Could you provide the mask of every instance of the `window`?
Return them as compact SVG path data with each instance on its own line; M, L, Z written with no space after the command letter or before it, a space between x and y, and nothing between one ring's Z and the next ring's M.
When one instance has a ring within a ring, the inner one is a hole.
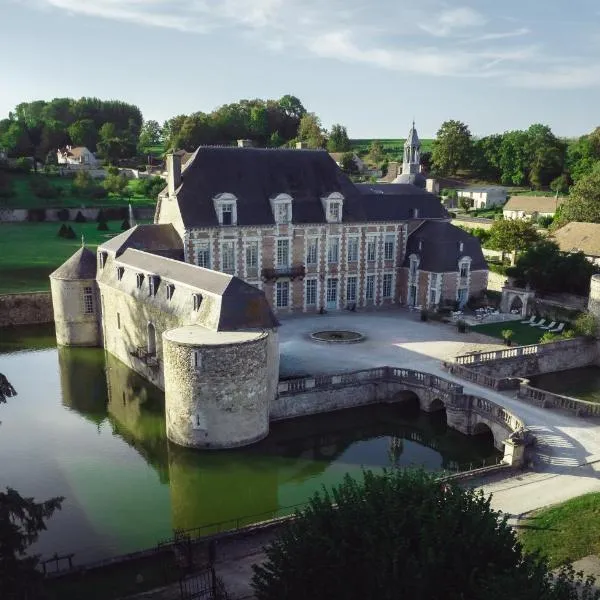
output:
M307 244L307 251L306 264L317 264L318 260L318 238L309 238Z
M84 314L93 314L94 312L93 295L93 291L92 287L84 287L83 294L83 306Z
M339 238L332 237L334 238L329 238L328 243L328 263L339 263Z
M465 262L461 262L463 263L460 263L460 278L464 278L468 277L469 273L469 263Z
M289 239L277 239L277 254L276 258L277 262L276 266L279 268L284 268L289 267Z
M117 329L121 330L121 324L120 313L118 312L116 313L117 319Z
M329 201L329 221L334 222L339 222L341 214L341 205L339 202L335 202Z
M375 276L373 275L367 275L366 280L366 288L365 292L366 300L373 300L374 298L374 292Z
M437 304L437 291L436 289L432 287L430 290L430 296L429 301L430 305L434 305Z
M382 294L383 298L391 298L392 296L392 274L384 274L383 277L383 290Z
M233 213L233 203L222 203L221 206L221 225L230 225L234 224Z
M107 259L107 252L100 252L99 255L99 264L101 269L103 269L106 263Z
M346 291L346 298L347 302L356 302L357 276L351 276L347 278Z
M148 279L149 287L149 296L155 296L157 292L160 280L160 277L156 275L150 275Z
M235 241L224 241L221 246L221 271L228 273L235 273Z
M196 242L196 264L201 267L206 268L211 268L210 251L210 243L207 241Z
M354 262L358 261L358 243L359 241L357 237L349 237L347 245L347 262Z
M202 368L202 356L200 351L196 350L195 350L193 351L192 352L192 365L194 369L199 370Z
M419 210L418 208L414 208L411 210L412 216L412 218L418 218L419 214Z
M277 308L284 308L288 307L289 303L289 281L276 281L276 304Z
M196 293L194 294L193 295L193 310L197 312L200 308L203 298L201 294L197 293Z
M117 277L118 281L121 281L124 273L124 267L117 267Z
M419 264L417 259L411 259L410 264L410 276L414 278L417 274L418 268L418 264Z
M430 286L433 288L437 287L438 283L439 274L435 273L431 273L430 278Z
M338 278L328 278L327 281L326 299L329 306L333 306L337 304L338 288Z
M367 261L375 261L376 259L376 238L374 237L369 237L367 240Z
M307 306L317 305L317 279L309 279L305 281L305 301Z
M390 261L394 259L395 239L395 234L386 234L384 241L384 259Z
M280 202L275 204L275 209L276 223L281 224L285 224L291 221L290 214L291 216L291 205L287 202Z
M248 269L257 268L258 266L258 241L248 241L246 247L246 266Z
M138 289L141 289L143 285L144 277L144 275L140 273L137 273L136 276L136 284Z
M168 300L171 300L173 298L175 287L173 284L168 284L166 287L166 296Z

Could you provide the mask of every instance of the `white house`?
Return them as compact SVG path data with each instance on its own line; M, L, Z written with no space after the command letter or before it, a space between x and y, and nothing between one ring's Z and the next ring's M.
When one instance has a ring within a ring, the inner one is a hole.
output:
M521 196L517 195L510 198L503 208L503 215L505 219L517 219L534 220L540 217L553 217L558 207L564 202L564 198L552 196Z
M505 188L497 186L490 186L486 187L470 187L456 190L459 198L463 197L471 199L471 207L475 209L484 209L499 205L503 205L507 199L507 192Z
M81 146L74 147L72 146L67 146L64 148L57 150L57 158L58 164L88 168L97 168L99 165L98 161L95 156L87 147Z

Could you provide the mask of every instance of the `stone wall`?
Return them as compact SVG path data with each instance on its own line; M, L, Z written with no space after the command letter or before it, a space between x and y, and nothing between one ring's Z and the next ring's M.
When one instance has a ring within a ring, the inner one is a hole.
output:
M0 327L47 323L53 322L54 318L50 291L33 293L0 295Z
M504 287L507 279L506 275L502 275L502 274L490 271L488 277L488 283L487 288L488 290L501 292L503 287Z
M121 209L125 218L127 210L126 206L117 207L113 206L99 207L81 208L40 208L33 209L37 214L40 210L44 210L44 217L41 221L52 222L60 222L59 212L66 210L68 213L67 221L74 221L79 211L88 221L95 221L101 208L105 210L112 210ZM0 208L0 222L24 222L29 220L29 210L17 208ZM134 211L135 218L142 220L149 220L153 219L154 213L154 208L135 208Z
M600 275L593 275L590 282L590 291L588 303L588 311L595 316L598 321L600 321Z

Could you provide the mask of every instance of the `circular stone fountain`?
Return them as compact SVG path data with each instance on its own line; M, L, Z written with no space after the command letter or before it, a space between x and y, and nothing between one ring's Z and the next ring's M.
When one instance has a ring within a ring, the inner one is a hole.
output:
M318 331L310 334L310 338L314 341L328 343L339 343L343 344L358 343L365 340L365 336L362 334L354 331L342 330L328 330L324 331Z

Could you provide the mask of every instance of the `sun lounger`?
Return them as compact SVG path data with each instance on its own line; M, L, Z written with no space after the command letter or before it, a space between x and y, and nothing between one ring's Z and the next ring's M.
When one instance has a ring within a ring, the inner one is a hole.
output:
M541 329L548 330L550 330L554 328L557 324L557 322L556 321L552 321L549 325L545 326L541 326Z
M535 315L534 315L529 318L529 319L521 321L522 324L530 324L534 323L536 319Z
M537 323L531 323L530 326L535 327L541 327L546 323L546 319L542 319Z
M558 326L553 329L549 330L552 333L560 333L564 330L565 324L566 323L560 323Z

